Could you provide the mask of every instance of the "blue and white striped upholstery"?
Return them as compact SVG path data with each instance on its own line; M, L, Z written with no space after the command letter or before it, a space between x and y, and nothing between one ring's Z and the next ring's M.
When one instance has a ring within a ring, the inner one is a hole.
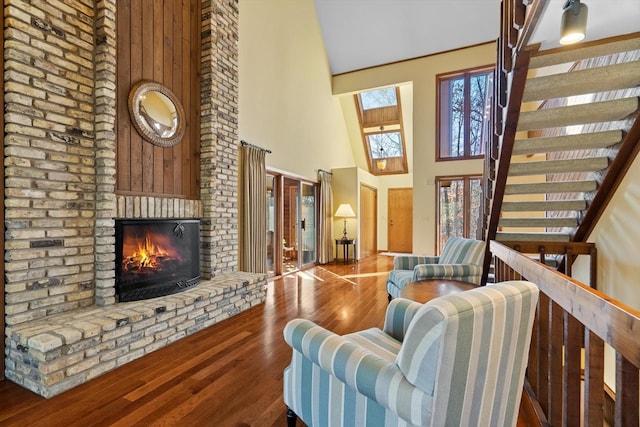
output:
M521 394L538 292L537 287L529 282L512 281L449 295L421 304L398 298L389 304L383 331L375 328L339 337L307 320L297 319L288 323L284 330L285 340L294 349L291 364L284 370L284 402L309 426L515 426Z
M399 296L401 290L409 283L420 280L440 278L459 280L480 285L482 274L485 246L485 242L477 240L453 237L446 242L440 257L434 257L407 255L401 255L394 257L394 269L389 274L387 282L387 291L389 295L395 298Z

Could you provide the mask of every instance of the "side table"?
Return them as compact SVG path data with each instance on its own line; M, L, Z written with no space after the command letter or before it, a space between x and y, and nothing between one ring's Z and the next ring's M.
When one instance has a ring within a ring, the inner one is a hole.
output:
M427 279L409 283L401 290L399 296L408 299L421 303L425 303L437 297L476 288L479 286L472 283L450 279Z
M349 246L353 244L353 257L354 263L357 262L357 252L356 239L345 239L335 239L336 249L336 260L338 257L338 248L341 244L343 248L343 256L344 264L347 264L349 261Z

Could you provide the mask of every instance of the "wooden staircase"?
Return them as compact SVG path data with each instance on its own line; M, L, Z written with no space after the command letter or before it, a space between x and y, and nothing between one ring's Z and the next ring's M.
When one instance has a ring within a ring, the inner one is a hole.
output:
M526 59L516 59L512 72L503 81L511 81L509 97L498 110L506 109L505 118L498 117L495 143L497 147L491 147L487 172L490 200L487 211L488 239L506 242L561 242L582 241L588 233L579 229L593 226L584 222L586 218L595 219L599 214L588 214L590 209L601 210L606 206L607 194L597 194L610 191L637 151L640 102L640 35L628 38L607 40L582 47L544 51L529 49L519 54Z

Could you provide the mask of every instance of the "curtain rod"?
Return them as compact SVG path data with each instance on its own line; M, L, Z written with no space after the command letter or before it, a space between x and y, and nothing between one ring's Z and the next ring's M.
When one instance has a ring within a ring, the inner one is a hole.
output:
M242 146L248 146L265 152L271 154L272 152L272 151L258 146L247 142L243 140L240 141Z
M322 169L318 169L318 172L322 172L330 175L333 175L332 172L327 171Z

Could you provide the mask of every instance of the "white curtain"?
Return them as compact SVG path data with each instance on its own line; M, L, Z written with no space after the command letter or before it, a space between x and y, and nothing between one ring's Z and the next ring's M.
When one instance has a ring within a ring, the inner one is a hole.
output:
M319 232L318 263L325 264L332 262L334 258L334 254L333 250L334 244L332 228L333 220L333 200L331 182L331 174L322 170L318 170L318 178L320 182L320 189L319 210L320 214L319 227Z
M266 154L265 150L248 145L242 145L240 157L239 192L240 196L239 211L239 270L248 272L267 273L266 261L267 255L267 189L265 160Z

